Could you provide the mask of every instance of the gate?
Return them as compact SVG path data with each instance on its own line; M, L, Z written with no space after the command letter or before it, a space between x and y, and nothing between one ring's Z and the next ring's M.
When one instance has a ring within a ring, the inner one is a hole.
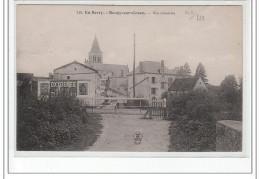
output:
M82 105L86 107L86 109L89 113L110 114L116 114L135 115L144 115L145 113L149 107L149 98L130 98L124 97L126 98L118 97L82 97L84 98L79 98L82 103Z
M148 109L144 115L144 118L147 118L147 115L149 115L149 119L156 118L163 118L167 117L166 103L166 99L161 100L153 99L152 100L149 104L149 108Z
M151 118L155 117L164 118L167 116L166 111L166 100L162 100L152 99L151 104L150 102L149 107L150 112L149 114Z

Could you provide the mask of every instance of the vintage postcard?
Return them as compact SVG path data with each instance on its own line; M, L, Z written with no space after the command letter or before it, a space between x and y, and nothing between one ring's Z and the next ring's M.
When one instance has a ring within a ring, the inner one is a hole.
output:
M246 60L250 60L245 54L245 26L244 4L220 5L148 5L72 4L42 4L18 3L15 7L15 85L16 115L13 132L15 153L27 156L35 151L34 156L53 152L78 152L97 156L103 152L107 155L119 152L119 156L129 153L147 157L149 152L158 156L177 156L188 157L205 155L212 156L246 157L250 149L250 105L250 99L245 99L246 86L251 84L244 79L250 74Z

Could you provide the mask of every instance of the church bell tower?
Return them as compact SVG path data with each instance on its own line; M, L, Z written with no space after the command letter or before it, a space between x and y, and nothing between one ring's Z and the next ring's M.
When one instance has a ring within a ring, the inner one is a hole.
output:
M89 58L88 62L91 63L102 63L103 61L103 54L101 50L100 49L99 43L98 42L96 36L95 36L92 46L92 47L89 53Z

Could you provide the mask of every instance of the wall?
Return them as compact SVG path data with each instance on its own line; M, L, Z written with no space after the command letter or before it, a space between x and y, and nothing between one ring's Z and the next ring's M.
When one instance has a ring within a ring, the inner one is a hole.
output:
M231 152L242 151L242 123L241 121L223 120L222 121L218 121L216 125L216 151L221 152Z
M65 80L63 81L72 80L77 80L78 82L78 86L80 81L88 83L88 90L89 94L85 96L91 97L100 96L101 90L100 83L101 83L99 74L94 71L94 70L87 68L82 65L76 63L72 63L72 64L56 70L54 70L53 78L54 82L56 80ZM67 76L70 76L70 79L67 79ZM79 87L76 88L79 90Z
M194 90L204 89L208 89L207 88L205 84L201 78L200 77L195 85Z
M172 78L173 82L176 77L175 75L164 75L165 81L166 82L165 85L164 89L161 88L161 82L162 74L157 73L159 74L141 73L143 74L136 74L135 83L138 84L135 89L136 93L136 97L147 98L151 98L156 97L154 98L160 99L163 92L167 91L169 86L168 82L169 78ZM130 75L128 77L128 92L132 98L133 95L133 88L132 90L133 82L133 77L134 76ZM155 95L151 94L151 88L156 88L156 93ZM152 77L155 77L155 83L152 83ZM143 80L145 80L143 79L147 79L139 84L138 83Z
M37 95L38 97L42 97L43 96L48 97L50 89L50 88L49 84L50 86L50 81L45 80L43 81L37 81L38 85L37 83ZM43 86L40 85L44 85L44 88L45 89L42 88Z

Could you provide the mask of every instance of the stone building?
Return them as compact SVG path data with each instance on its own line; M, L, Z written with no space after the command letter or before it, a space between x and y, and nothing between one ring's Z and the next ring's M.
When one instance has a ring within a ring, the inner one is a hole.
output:
M135 97L142 98L148 98L152 99L153 98L160 99L162 94L166 91L168 90L169 84L171 84L177 77L178 79L177 71L174 69L171 70L164 66L164 61L161 61L161 63L152 61L141 61L135 70ZM133 74L131 71L131 74L127 75L128 83L128 92L130 97L133 97Z

